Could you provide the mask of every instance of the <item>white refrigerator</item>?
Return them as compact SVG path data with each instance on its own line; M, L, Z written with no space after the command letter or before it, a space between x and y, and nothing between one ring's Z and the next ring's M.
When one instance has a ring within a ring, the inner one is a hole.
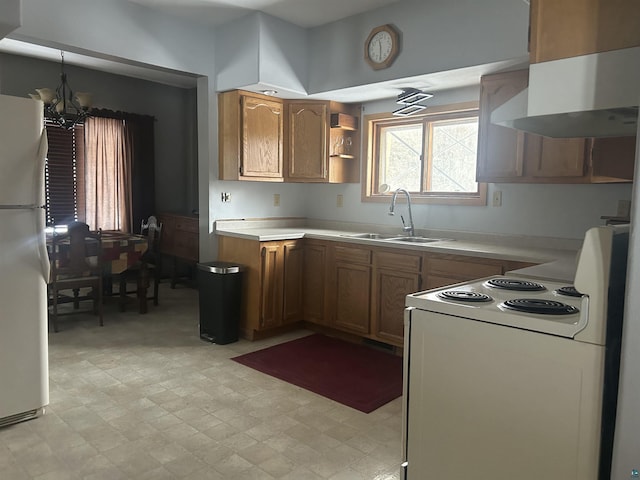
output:
M33 418L42 414L49 401L47 323L47 280L49 276L49 262L45 244L44 179L44 163L47 147L46 134L43 128L43 103L30 99L0 95L0 427Z

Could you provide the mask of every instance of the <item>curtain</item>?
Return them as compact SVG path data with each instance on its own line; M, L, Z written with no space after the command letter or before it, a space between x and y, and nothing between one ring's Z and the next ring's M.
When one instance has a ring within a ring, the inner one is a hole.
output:
M85 213L86 222L93 229L132 231L132 175L133 149L130 137L126 132L124 120L116 118L108 118L91 116L85 121L85 194L86 198Z
M93 178L93 192L103 190L107 193L110 188L114 188L113 198L118 198L120 203L115 201L104 204L97 201L96 195L87 198L87 205L97 205L90 208L97 222L103 222L102 224L94 223L92 228L115 229L135 233L139 231L142 220L157 214L155 207L155 183L154 172L155 168L154 137L155 117L105 109L93 109L85 126L94 126L108 124L117 125L118 136L115 144L104 142L112 137L103 134L101 138L96 136L91 151L87 150L87 157L93 156L86 164L91 171L86 173ZM120 158L124 161L111 161L109 168L118 167L112 177L123 181L107 183L100 187L104 180L99 168L100 162L98 154L104 150L100 145L114 144L115 153L106 155L110 158ZM113 214L102 215L102 210L107 211L117 209ZM119 225L119 227L106 227L107 224ZM120 170L119 165L124 165L124 170ZM113 219L107 223L105 217ZM100 130L107 128L101 126Z

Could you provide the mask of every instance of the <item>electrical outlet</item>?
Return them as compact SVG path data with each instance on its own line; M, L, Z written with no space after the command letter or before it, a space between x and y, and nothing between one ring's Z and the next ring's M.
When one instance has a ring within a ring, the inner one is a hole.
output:
M495 207L500 207L502 204L502 192L498 190L497 190L493 192L492 201L492 206Z
M342 208L343 206L343 201L344 201L342 193L337 195L337 200L336 205L338 208Z
M279 207L280 205L280 194L274 194L273 197L273 204L275 207Z
M231 193L227 192L221 192L221 202L226 203L226 202L230 202L231 198Z

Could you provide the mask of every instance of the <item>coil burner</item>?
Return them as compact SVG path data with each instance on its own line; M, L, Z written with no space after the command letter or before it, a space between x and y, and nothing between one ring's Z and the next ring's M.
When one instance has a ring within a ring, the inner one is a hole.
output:
M509 290L522 291L543 291L547 289L541 284L534 282L509 278L495 278L487 281L486 284L491 287Z
M581 297L584 295L583 294L576 290L577 289L573 286L563 286L565 287L558 288L555 292L560 295L568 296L573 297Z
M488 295L481 293L472 291L454 290L447 290L449 291L444 291L437 294L440 298L448 300L452 300L464 302L476 303L491 302L493 299Z
M506 301L501 305L510 310L527 313L547 315L566 315L578 313L579 309L573 306L552 300L540 299L514 299Z

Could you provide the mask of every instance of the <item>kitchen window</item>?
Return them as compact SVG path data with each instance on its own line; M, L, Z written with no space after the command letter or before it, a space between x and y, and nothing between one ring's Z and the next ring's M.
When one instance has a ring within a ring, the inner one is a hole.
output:
M387 201L390 194L398 188L409 190L415 203L426 203L464 205L486 205L486 184L476 183L476 169L478 134L478 116L477 101L468 103L430 108L428 114L408 117L393 117L390 113L365 116L366 132L365 144L368 149L366 179L363 194L363 201Z

